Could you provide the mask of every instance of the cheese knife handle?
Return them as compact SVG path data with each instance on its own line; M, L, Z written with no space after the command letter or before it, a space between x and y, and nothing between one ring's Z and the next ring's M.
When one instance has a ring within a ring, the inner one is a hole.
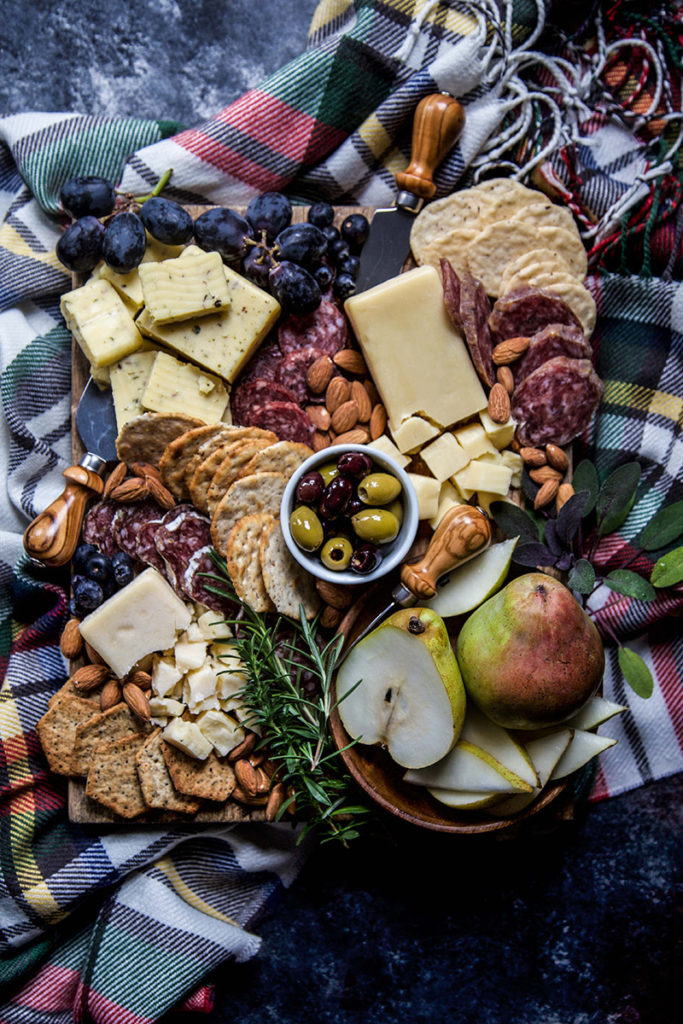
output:
M420 600L428 600L436 594L437 582L443 575L477 555L487 547L491 540L491 525L487 515L481 509L467 505L458 505L448 510L434 532L426 552L418 562L404 565L401 571L401 583Z
M432 178L435 171L462 132L465 121L465 111L456 99L444 93L437 93L426 96L419 103L414 114L411 157L410 164L406 170L395 175L396 182L401 192L407 192L424 200L431 199L437 189Z
M104 485L100 472L107 464L96 456L86 455L80 465L68 467L63 474L67 481L64 492L34 519L24 533L23 542L26 552L34 559L52 567L62 566L70 560L76 548L87 503L92 496L102 494Z

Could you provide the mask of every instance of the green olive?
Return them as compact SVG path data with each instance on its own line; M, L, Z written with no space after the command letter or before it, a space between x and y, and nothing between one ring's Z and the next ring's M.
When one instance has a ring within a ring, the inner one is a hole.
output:
M321 552L321 559L324 565L329 569L335 571L343 571L348 567L353 553L353 548L348 538L341 536L335 536L326 541Z
M386 509L378 508L369 508L355 514L352 518L352 525L358 537L365 541L370 541L377 544L389 543L395 539L399 532L400 524L396 515Z
M400 480L388 473L377 472L365 476L360 483L357 490L358 496L365 504L375 506L383 506L396 499L402 490Z
M403 502L399 499L397 499L386 506L386 510L396 516L400 527L403 521Z
M324 484L326 487L339 473L336 463L330 462L316 468L318 473L319 472L323 478Z
M291 535L298 547L309 552L317 551L324 539L323 527L315 511L306 506L300 505L290 515L289 524Z

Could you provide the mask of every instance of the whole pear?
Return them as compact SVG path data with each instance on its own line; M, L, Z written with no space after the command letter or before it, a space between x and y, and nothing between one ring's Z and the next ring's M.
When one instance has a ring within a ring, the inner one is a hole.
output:
M535 729L561 723L575 714L596 691L604 672L604 651L597 629L567 588L553 577L540 573L528 573L514 580L474 611L465 622L457 642L457 658L468 695L492 721L506 728Z

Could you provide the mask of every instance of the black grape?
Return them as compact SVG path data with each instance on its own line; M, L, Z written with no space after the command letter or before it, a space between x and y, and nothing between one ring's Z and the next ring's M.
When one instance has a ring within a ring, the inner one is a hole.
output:
M93 269L102 256L103 242L105 231L104 227L96 217L90 216L85 216L69 225L57 242L56 251L57 256L61 263L73 272L84 273Z
M269 252L260 246L255 245L250 247L242 262L242 271L245 277L259 286L267 289L269 285L269 275L270 271L273 267L273 262Z
M310 273L302 267L288 261L283 261L275 266L269 276L270 290L285 311L300 314L311 312L318 307L321 301L321 291L316 281Z
M333 286L333 294L342 301L345 300L355 293L356 289L356 284L353 278L347 274L339 274L335 279Z
M360 260L358 256L350 255L339 261L337 269L339 274L346 274L355 279L357 277L360 267Z
M103 257L108 266L119 273L128 273L140 264L146 248L146 235L144 225L138 216L131 212L123 212L113 217L108 223L105 230L102 251Z
M60 193L60 199L63 209L75 219L88 215L96 217L102 217L108 215L114 209L115 201L115 193L113 184L104 178L96 176L81 176L69 181L64 184Z
M198 245L206 251L218 251L223 258L231 262L235 262L243 258L247 251L247 242L251 237L252 230L248 222L232 209L217 207L206 211L197 218L194 225L195 238Z
M341 226L341 237L348 242L351 250L355 252L360 251L368 237L369 229L369 223L366 217L361 214L350 214L343 222Z
M311 205L308 212L308 221L317 227L323 229L328 226L332 225L334 218L334 209L331 204L325 201L318 201Z
M173 201L157 196L152 196L141 205L139 217L150 235L161 243L168 245L182 245L191 238L194 228L192 218L185 208Z
M315 269L313 276L322 290L326 290L330 285L334 277L334 273L327 264L324 263Z
M279 233L275 240L278 251L275 256L280 260L289 261L307 267L313 267L320 263L321 259L327 248L327 240L321 231L311 223L292 225Z
M262 230L266 232L266 239L271 243L278 234L291 223L292 213L292 207L288 198L277 192L267 192L251 200L245 214L246 218L256 235L260 239Z

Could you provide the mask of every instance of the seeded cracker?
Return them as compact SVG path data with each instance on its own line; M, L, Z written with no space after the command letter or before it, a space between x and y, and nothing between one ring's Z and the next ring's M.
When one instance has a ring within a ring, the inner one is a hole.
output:
M587 272L587 254L577 230L568 231L561 227L545 225L537 228L535 245L552 249L568 263L573 274L582 282Z
M313 450L304 444L288 441L281 441L270 445L256 454L240 473L241 478L259 472L277 472L283 474L287 480L302 463L313 454Z
M497 297L500 293L500 283L503 271L510 260L537 246L539 241L539 230L520 222L512 230L508 221L499 221L491 224L483 230L468 244L468 265L470 273L481 282L489 296ZM546 230L562 230L560 229L542 229Z
M193 758L162 740L161 747L175 789L180 793L197 798L223 802L228 799L236 784L234 772L228 761L220 758L212 752L206 760L202 761Z
M54 693L48 700L48 707L50 708L68 696L77 696L85 700L93 706L95 710L93 713L99 712L100 708L100 698L99 691L94 693L85 694L75 689L71 676L59 690Z
M561 228L570 232L580 240L580 236L571 211L565 207L543 199L539 192L531 192L532 200L519 206L508 214L508 219L515 221L521 220L528 225L536 227L553 226Z
M447 259L458 274L467 270L467 249L470 242L477 236L478 230L474 228L456 228L428 243L424 243L420 248L419 253L414 253L416 261L419 265L429 265L440 271L440 259Z
M146 742L146 736L142 734L133 734L96 748L88 774L86 785L86 795L124 818L134 818L147 810L137 773L137 755Z
M232 529L239 520L245 516L260 513L268 513L278 519L280 512L280 506L286 483L285 477L279 473L257 473L238 480L231 486L216 508L211 525L211 536L214 547L225 556L229 536Z
M230 434L224 437L218 437L203 443L185 470L185 484L191 496L191 484L197 470L201 465L214 455L219 448L226 448L228 444L239 441L254 440L266 440L271 442L277 439L271 432L251 427L230 426ZM213 473L219 464L215 462Z
M202 445L209 441L230 441L230 426L219 423L194 428L179 436L169 443L164 452L159 463L159 468L163 483L177 499L181 500L190 496L185 481L185 473L192 459L198 452Z
M71 759L77 728L97 715L97 709L92 701L73 695L65 695L60 697L57 693L55 702L50 708L38 721L35 727L50 768L53 772L63 775L71 775Z
M226 557L228 572L236 592L254 611L262 613L274 610L274 605L269 596L265 586L259 559L259 550L261 537L265 529L275 521L270 514L256 514L243 517L235 524L228 538L226 548Z
M119 704L107 711L94 716L88 721L77 727L72 749L71 774L84 776L88 774L93 754L98 746L116 741L126 736L139 733L148 735L151 727L133 714L126 704Z
M260 541L259 556L263 580L267 592L279 613L298 619L300 603L304 606L306 618L310 620L314 617L320 606L320 600L312 576L297 564L286 547L279 521L271 520L262 533Z
M560 271L575 276L568 263L551 249L539 248L520 255L509 262L504 269L501 280L501 294L505 294L510 288L509 282L514 279L521 280L527 280L536 273L550 271Z
M146 741L137 754L137 771L144 801L148 807L192 814L196 812L202 804L200 800L178 793L175 789L163 755L161 733L161 729L157 729Z
M245 467L257 453L268 447L271 442L257 439L239 441L232 445L214 474L207 493L208 514L213 515L217 507L229 488L238 478Z
M117 453L120 460L126 462L146 462L157 467L168 444L180 435L191 429L204 425L201 420L182 414L145 413L127 422L119 432L116 443Z

